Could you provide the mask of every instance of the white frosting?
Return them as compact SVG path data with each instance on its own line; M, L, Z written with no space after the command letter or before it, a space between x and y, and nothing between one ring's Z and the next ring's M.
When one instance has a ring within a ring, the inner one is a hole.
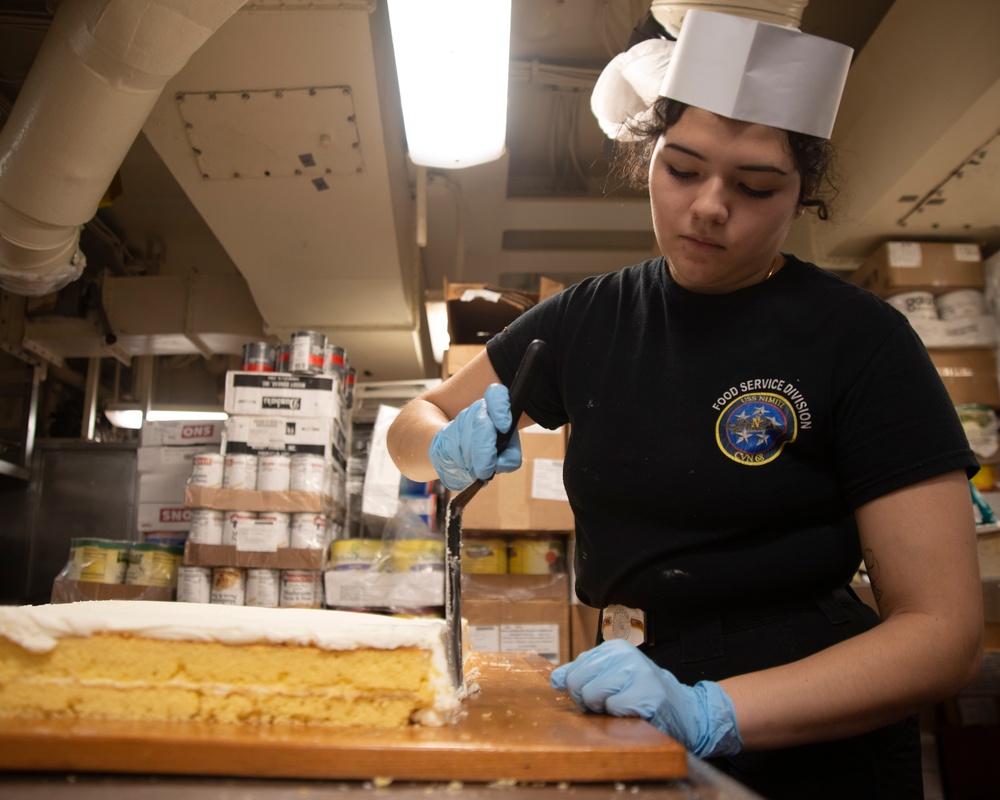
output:
M445 621L437 619L401 619L376 614L314 609L249 607L177 602L133 601L83 601L72 603L17 607L0 605L0 635L32 652L43 653L55 648L60 638L90 636L96 633L111 633L174 641L218 642L229 645L263 643L313 646L328 650L344 650L361 648L390 649L401 647L415 647L431 651L436 711L446 717L459 706L459 694L452 688L447 669ZM424 724L440 724L433 721L435 714Z

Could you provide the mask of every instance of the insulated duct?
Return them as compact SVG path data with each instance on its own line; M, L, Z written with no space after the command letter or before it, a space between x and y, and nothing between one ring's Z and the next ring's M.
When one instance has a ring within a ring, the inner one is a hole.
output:
M55 292L80 276L86 263L78 244L81 227L94 215L103 196L167 82L182 69L192 54L247 0L65 0L59 4L52 23L6 123L0 131L0 287L13 294L35 296Z
M655 19L675 38L678 34L686 11L694 9L724 13L745 17L781 26L798 28L808 0L692 0L688 2L674 2L670 0L652 0L650 11Z

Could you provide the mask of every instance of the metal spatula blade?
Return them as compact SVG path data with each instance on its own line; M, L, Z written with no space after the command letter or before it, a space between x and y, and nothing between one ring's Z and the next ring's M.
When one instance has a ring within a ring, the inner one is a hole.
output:
M446 514L445 589L446 648L449 672L454 686L459 689L464 683L462 648L461 571L462 517L465 507L488 481L478 479L451 499ZM542 358L547 348L544 341L535 338L529 345L523 357L509 391L510 397L512 425L508 432L497 434L497 455L505 450L516 430L517 423L523 413L528 394L540 369Z

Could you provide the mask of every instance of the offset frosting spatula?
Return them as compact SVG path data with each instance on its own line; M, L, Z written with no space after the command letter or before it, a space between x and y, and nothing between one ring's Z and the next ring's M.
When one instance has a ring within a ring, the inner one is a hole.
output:
M447 655L449 672L455 687L459 688L464 684L462 646L461 568L462 518L464 509L485 484L487 480L477 479L450 500L446 515L445 590L445 606L447 637ZM517 423L523 412L528 394L540 367L547 345L541 339L535 339L528 346L509 390L512 424L507 432L497 434L497 454L504 452L516 430Z

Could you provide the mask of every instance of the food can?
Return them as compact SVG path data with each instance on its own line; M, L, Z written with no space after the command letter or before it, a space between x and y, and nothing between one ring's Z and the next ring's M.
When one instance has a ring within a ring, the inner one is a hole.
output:
M177 572L177 586L176 601L181 602L210 603L213 582L212 577L212 568L201 566L179 566Z
M276 357L276 368L279 373L290 373L290 362L291 346L288 344L282 344L277 346Z
M356 370L352 367L348 367L344 379L343 389L342 391L345 408L349 409L353 408L356 377Z
M417 572L437 570L442 572L444 568L444 542L440 539L400 539L392 542L390 549L390 565L393 572Z
M1000 449L1000 434L998 434L998 419L994 410L988 406L976 404L964 404L956 406L956 410L970 447L979 460L986 461L993 459Z
M111 584L120 584L124 583L128 567L128 553L130 546L127 542L116 540L73 538L71 542L69 562L67 566L68 577L73 580L88 582Z
M331 569L336 571L347 570L366 570L375 566L381 555L381 541L377 539L357 538L339 539L332 542L331 547Z
M511 574L539 574L560 573L566 571L566 561L565 544L562 539L551 537L539 536L511 539L509 551L508 569Z
M219 545L223 543L223 534L226 523L226 513L220 510L204 508L200 508L191 510L191 526L187 541L198 544Z
M939 317L943 320L950 320L987 315L988 311L985 293L975 289L959 289L941 294L935 298L935 302Z
M280 598L280 569L254 568L246 569L245 584L245 605L261 607L278 607Z
M254 372L272 372L276 370L277 351L274 345L264 342L250 342L244 344L242 350L242 370Z
M288 547L290 538L290 514L285 512L269 511L265 511L257 513L257 521L254 526L258 534L257 543L262 550L270 551Z
M291 461L290 456L282 454L267 454L258 456L258 465L256 481L256 489L263 491L288 491L290 487Z
M344 374L347 368L346 356L346 352L344 348L337 345L327 343L325 350L325 355L324 370L325 374L333 376L337 381L338 386L342 384Z
M289 537L290 548L311 549L322 549L327 539L328 519L324 514L311 512L303 512L291 514Z
M462 548L462 572L470 574L508 574L508 545L505 538L469 537L463 537Z
M226 545L236 545L238 532L242 523L244 527L256 520L258 516L257 512L237 511L224 512L225 520L221 544Z
M290 491L321 493L326 490L330 472L326 459L319 455L304 453L291 455L290 468Z
M214 604L241 606L245 604L245 572L242 568L230 567L217 567L212 570L212 587L209 601Z
M189 531L179 531L177 532L164 532L148 533L144 535L143 540L148 543L165 545L182 548L184 547L189 537Z
M301 374L323 374L326 354L326 335L311 331L301 331L292 334L290 344L290 353L289 362L290 372Z
M195 454L192 460L192 468L188 483L192 485L213 488L222 488L225 470L225 458L222 454L214 453Z
M183 548L146 543L140 543L131 545L129 552L129 562L125 580L125 584L172 588L177 586L177 573L183 558Z
M224 469L223 488L250 490L256 489L256 482L258 463L257 455L243 454L230 454L225 456Z
M322 571L316 570L281 570L280 601L280 607L313 608L322 608L323 598Z

